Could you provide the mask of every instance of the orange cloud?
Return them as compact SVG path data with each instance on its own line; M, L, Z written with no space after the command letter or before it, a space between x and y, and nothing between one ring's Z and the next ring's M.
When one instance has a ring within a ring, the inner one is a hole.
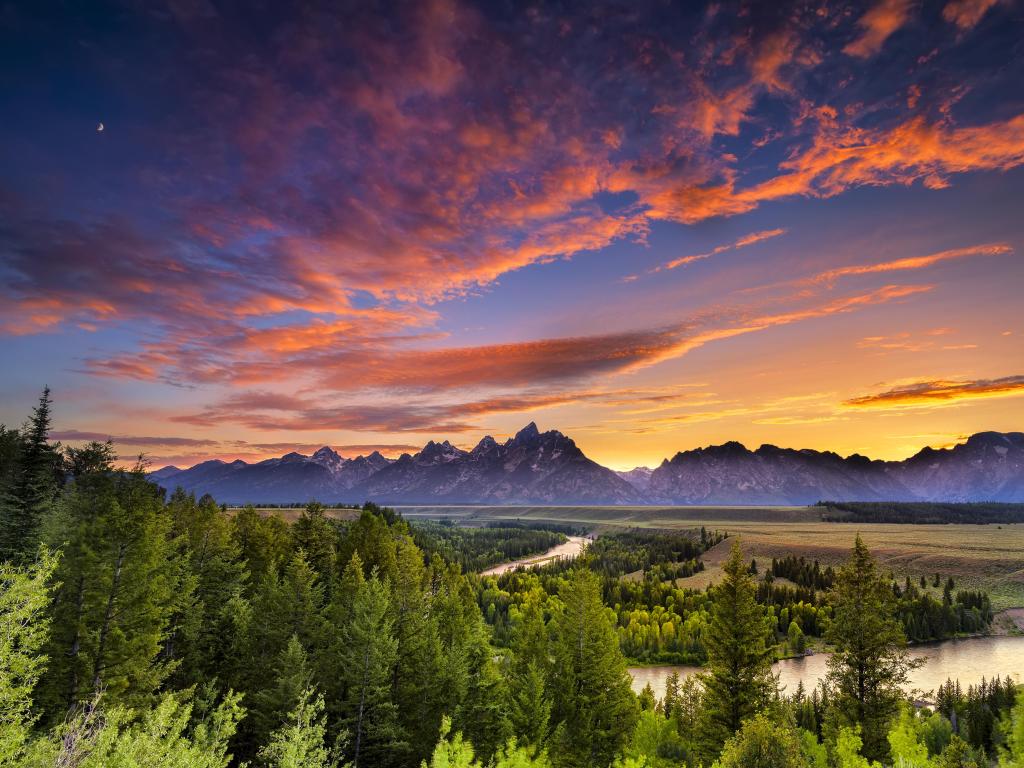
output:
M724 252L741 248L785 234L787 231L784 227L750 233L729 244L718 246L709 252L677 258L651 270L653 272L672 269L717 255Z
M997 4L1000 0L950 0L943 9L943 18L948 22L954 24L962 30L968 30L977 25L991 7Z
M944 380L933 380L917 382L879 393L866 395L845 401L844 405L853 408L882 409L908 409L940 407L970 400L1024 395L1024 375L1015 375L994 379L983 379L962 381Z
M942 262L977 256L999 256L1013 253L1013 249L1008 243L991 243L956 249L952 249L922 256L909 257L873 264L847 266L821 272L809 279L810 282L831 282L842 277L873 274L920 269Z
M879 52L888 38L908 22L913 5L911 0L881 0L860 18L858 25L862 31L858 37L843 48L844 52L854 57L867 58Z

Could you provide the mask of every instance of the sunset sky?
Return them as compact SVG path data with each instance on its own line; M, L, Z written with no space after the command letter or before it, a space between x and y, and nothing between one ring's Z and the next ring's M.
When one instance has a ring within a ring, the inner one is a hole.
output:
M349 457L379 448L392 457L436 437L470 448L486 433L502 439L530 421L566 432L592 458L616 469L656 464L680 450L731 440L898 458L984 430L1022 430L1024 420L1024 2L987 0L768 3L295 2L193 0L56 3L0 4L0 422L20 426L45 383L53 389L56 438L69 442L112 436L122 457L145 451L157 466L215 458L252 460L327 444Z

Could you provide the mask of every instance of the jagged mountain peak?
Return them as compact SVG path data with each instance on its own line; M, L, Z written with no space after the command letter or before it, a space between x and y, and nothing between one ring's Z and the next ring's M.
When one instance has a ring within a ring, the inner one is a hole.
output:
M453 445L447 440L440 442L436 442L431 440L424 447L414 458L419 463L446 463L454 460L467 454L465 452Z
M831 451L777 447L767 443L752 452L736 440L681 452L652 469L641 467L616 473L591 461L570 438L555 430L541 433L533 421L502 444L487 435L469 452L444 441L429 441L420 452L391 460L377 452L347 460L325 445L310 457L294 452L253 464L208 460L183 471L167 466L150 476L167 487L180 486L199 495L210 492L219 502L298 502L315 498L324 502L376 500L381 503L632 504L811 504L823 499L878 501L1024 501L1024 433L981 432L948 449L925 449L904 461L880 461L855 453L845 458Z
M329 459L335 461L342 459L341 455L331 448L325 445L312 454L312 459L317 460Z
M539 430L535 422L532 421L517 432L512 441L518 443L523 443L531 441L540 436Z
M492 436L487 435L482 438L472 450L471 454L475 456L492 453L498 450L500 446Z

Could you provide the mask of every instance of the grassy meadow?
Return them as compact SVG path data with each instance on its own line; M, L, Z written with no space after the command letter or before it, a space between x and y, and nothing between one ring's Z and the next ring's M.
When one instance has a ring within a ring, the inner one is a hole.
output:
M740 537L749 556L762 560L793 554L836 566L846 558L858 531L883 567L900 580L909 575L916 584L922 575L928 576L929 588L941 596L941 589L931 588L931 575L953 576L959 589L983 589L990 594L995 610L1024 606L1024 524L952 525L848 524L822 521L819 507L704 507L468 506L413 506L398 508L407 519L450 519L462 525L478 525L500 521L547 522L605 527L629 527L679 529L706 527ZM717 579L729 545L724 542L703 555L707 570L688 579L680 579L678 584L701 587Z

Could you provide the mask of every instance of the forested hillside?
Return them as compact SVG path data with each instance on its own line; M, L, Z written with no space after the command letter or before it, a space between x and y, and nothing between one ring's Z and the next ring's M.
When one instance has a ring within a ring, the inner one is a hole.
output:
M231 514L211 498L163 492L146 478L144 465L118 471L110 443L67 449L47 442L50 401L46 393L25 429L0 429L0 523L3 532L0 580L0 766L346 766L542 768L712 766L723 768L864 768L875 764L926 767L1024 765L1024 701L1009 680L944 689L932 710L912 711L900 689L913 665L906 652L907 605L918 605L923 594L911 584L893 585L858 539L847 565L831 570L794 558L756 566L733 541L720 584L706 591L679 589L673 582L703 568L701 556L722 534L627 532L599 536L580 562L560 561L541 569L485 578L470 572L502 556L560 540L561 534L518 529L466 532L435 525L414 529L396 512L367 503L352 521L335 521L314 503L293 523L249 508ZM793 649L803 634L818 635L834 649L826 685L813 691L779 692L769 666L780 650ZM672 681L663 700L631 691L626 657L701 661L704 675ZM949 582L937 612L952 622L985 619L984 595L959 596Z

